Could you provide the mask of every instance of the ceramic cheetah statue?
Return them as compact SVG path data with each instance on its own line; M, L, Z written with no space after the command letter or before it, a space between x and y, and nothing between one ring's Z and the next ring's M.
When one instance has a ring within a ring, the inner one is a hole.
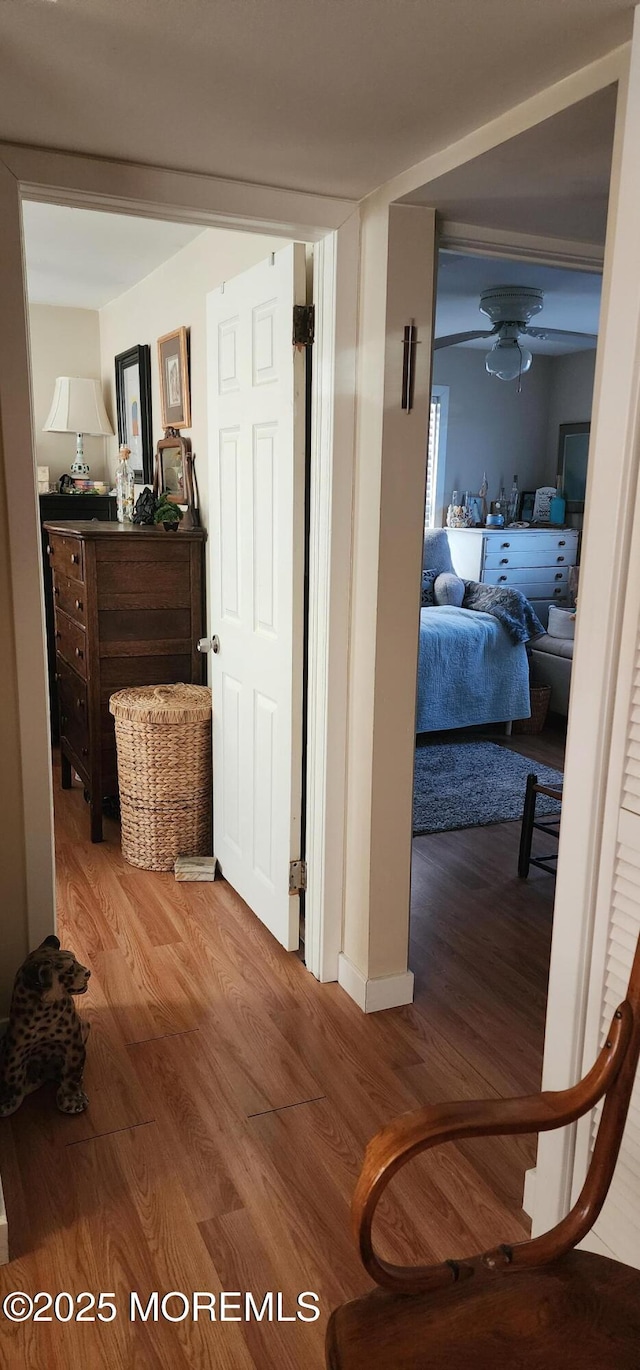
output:
M57 1106L63 1113L75 1114L86 1110L89 1101L82 1088L89 1025L78 1017L72 996L86 993L90 971L78 962L72 952L61 949L58 937L48 936L38 948L29 954L17 972L14 984L7 1033L0 1043L0 1116L8 1116L19 1108L26 1094L36 1089L48 1078L58 1081Z

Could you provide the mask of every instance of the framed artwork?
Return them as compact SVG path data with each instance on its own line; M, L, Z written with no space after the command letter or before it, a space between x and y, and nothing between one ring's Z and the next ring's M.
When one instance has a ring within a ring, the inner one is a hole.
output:
M558 469L561 478L563 495L567 503L567 513L579 513L584 510L590 433L590 422L586 422L563 424L559 426Z
M137 345L115 357L116 397L119 443L127 445L131 451L131 460L135 477L140 481L151 482L153 475L153 460L150 347L146 345Z
M164 429L170 428L177 429L191 426L189 362L189 346L188 331L186 327L182 327L158 339L158 356L161 403L161 420Z
M470 509L472 520L472 526L478 526L482 525L484 516L483 509L483 498L478 495L470 495L467 501L467 505Z
M517 516L519 521L526 522L530 522L533 520L536 491L523 491L520 498L520 505Z

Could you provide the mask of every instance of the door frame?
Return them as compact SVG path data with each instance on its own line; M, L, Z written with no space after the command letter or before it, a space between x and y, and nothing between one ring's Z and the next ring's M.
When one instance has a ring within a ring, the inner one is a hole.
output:
M617 656L621 633L621 601L625 578L631 445L636 400L631 363L637 368L638 307L635 299L624 299L624 268L637 218L629 169L625 202L619 177L630 49L626 46L491 123L424 163L425 174L414 168L372 196L363 208L364 264L367 256L366 237L382 236L385 217L421 187L420 207L428 207L428 182L510 138L616 80L619 89L606 247L604 256L603 319L599 341L594 396L589 488L599 490L588 517L588 538L581 576L581 597L595 606L594 615L581 614L573 670L591 683L579 701L574 693L570 712L568 742L570 792L566 792L556 897L549 1006L543 1072L543 1088L564 1089L581 1076L593 936L609 742L611 737ZM568 1209L573 1170L576 1127L540 1137L537 1176L528 1187L535 1233L552 1227ZM514 254L591 271L600 265L598 255L566 241L543 240L543 244L521 235ZM446 223L446 246L464 244L469 250L504 252L503 235ZM376 305L382 311L383 270L380 262L375 286L364 280L362 313ZM392 870L404 913L404 849L395 844ZM612 443L620 453L619 467L610 479L607 474ZM399 599L412 592L408 578L395 587ZM634 49L640 46L640 15L636 11ZM621 536L612 553L611 531L621 529ZM393 457L383 441L383 462ZM620 221L631 210L631 229ZM387 564L394 551L381 546ZM617 378L624 353L624 381ZM363 462L362 442L357 448L357 463ZM400 687L390 692L397 707ZM386 849L375 866L389 857ZM632 156L629 138L625 155Z
M344 593L350 575L355 395L356 295L359 261L359 212L353 201L245 184L208 177L5 143L0 145L0 289L4 303L0 347L0 421L4 451L17 457L6 462L6 495L11 514L9 535L18 691L27 874L28 939L31 947L56 926L52 787L43 599L35 453L32 424L28 312L20 205L26 199L125 214L248 231L314 243L316 316L310 517L309 720L307 743L307 966L320 981L337 979L342 922L346 782L343 746L347 708L348 617Z

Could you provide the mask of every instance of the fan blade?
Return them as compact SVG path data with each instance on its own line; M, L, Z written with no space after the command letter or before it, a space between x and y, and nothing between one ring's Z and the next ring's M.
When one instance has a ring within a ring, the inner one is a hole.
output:
M487 338L491 337L499 330L495 327L489 331L483 330L477 330L450 335L434 339L434 350L445 348L467 341L479 338Z
M531 336L539 338L543 340L557 338L597 338L598 335L590 332L580 332L551 328L546 328L525 327L522 332Z

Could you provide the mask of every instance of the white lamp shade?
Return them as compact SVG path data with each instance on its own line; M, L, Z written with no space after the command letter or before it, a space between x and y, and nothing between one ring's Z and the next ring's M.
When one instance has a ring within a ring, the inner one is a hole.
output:
M57 377L53 400L43 431L83 433L98 436L113 435L113 429L106 413L99 380L74 377Z

